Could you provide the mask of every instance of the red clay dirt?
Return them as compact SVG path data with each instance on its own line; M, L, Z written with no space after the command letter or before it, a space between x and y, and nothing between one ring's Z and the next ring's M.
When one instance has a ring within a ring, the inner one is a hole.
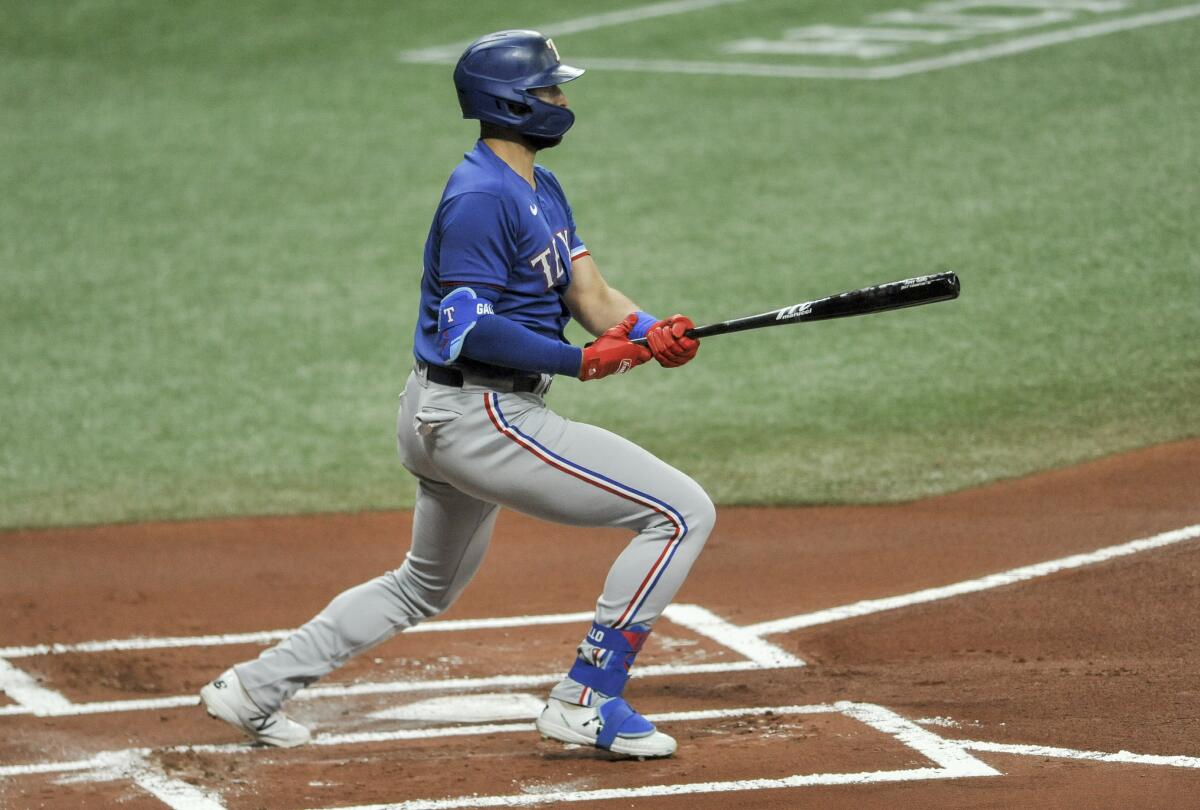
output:
M1171 765L1134 764L970 750L999 775L787 787L583 802L583 806L688 808L743 807L1191 807L1200 803L1200 537L1171 545L983 591L766 636L766 640L806 661L804 667L666 675L633 680L627 694L643 713L856 702L879 705L945 739L1173 756ZM166 748L238 742L238 734L193 706L46 717L21 712L13 695L0 694L0 807L165 806L128 772L97 781L95 770L37 773L19 767L84 759L103 752L139 747L154 770L231 808L334 807L456 797L515 795L929 768L932 762L901 741L837 712L691 720L663 724L681 740L675 759L637 762L539 740L533 731L401 740L387 733L429 724L369 715L453 692L431 690L294 701L289 711L320 734L382 733L381 739L282 751ZM862 508L720 509L717 528L676 602L698 604L738 626L941 586L1200 524L1200 441L1186 441L909 504ZM241 633L292 627L309 618L340 590L400 564L408 543L408 512L27 530L0 535L0 647L127 638ZM626 538L619 532L559 527L506 512L481 573L444 620L589 611L609 563ZM555 673L567 666L585 622L402 635L356 659L328 679L336 685ZM190 695L227 665L258 654L258 643L158 649L30 655L9 651L7 664L78 705ZM685 627L663 619L638 666L739 662L743 656ZM16 683L0 660L0 686ZM510 691L542 695L539 685Z

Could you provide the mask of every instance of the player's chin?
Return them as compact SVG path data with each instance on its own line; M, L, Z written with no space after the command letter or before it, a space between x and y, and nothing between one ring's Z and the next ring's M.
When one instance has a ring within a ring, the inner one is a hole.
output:
M552 148L560 144L563 139L562 135L552 137L536 135L524 134L523 137L527 144L536 151L539 151Z

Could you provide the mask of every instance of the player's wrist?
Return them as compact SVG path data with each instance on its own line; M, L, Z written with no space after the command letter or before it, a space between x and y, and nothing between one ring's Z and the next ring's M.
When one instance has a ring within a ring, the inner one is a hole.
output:
M637 320L629 334L630 340L637 340L645 337L652 327L661 320L654 315L640 310L633 313L637 316Z
M582 372L584 359L583 349L563 342L559 354L559 364L552 372L558 375L570 376L578 378Z
M609 375L624 373L650 359L652 353L645 347L631 342L629 338L630 331L637 318L637 313L632 313L620 323L608 329L594 341L584 347L579 379L586 381L600 379Z

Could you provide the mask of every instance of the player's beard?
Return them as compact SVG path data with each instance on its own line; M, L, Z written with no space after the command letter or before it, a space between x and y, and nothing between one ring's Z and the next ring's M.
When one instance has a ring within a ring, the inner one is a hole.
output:
M526 134L521 135L525 141L535 152L555 147L561 143L563 136L561 135L552 137Z

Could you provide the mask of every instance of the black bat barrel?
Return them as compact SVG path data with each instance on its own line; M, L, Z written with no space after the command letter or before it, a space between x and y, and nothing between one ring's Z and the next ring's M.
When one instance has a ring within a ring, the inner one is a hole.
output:
M769 312L698 327L686 332L689 337L700 338L792 323L836 319L928 304L958 298L960 291L960 282L955 272L943 272L855 290L812 301L800 303ZM645 345L644 339L635 342Z

